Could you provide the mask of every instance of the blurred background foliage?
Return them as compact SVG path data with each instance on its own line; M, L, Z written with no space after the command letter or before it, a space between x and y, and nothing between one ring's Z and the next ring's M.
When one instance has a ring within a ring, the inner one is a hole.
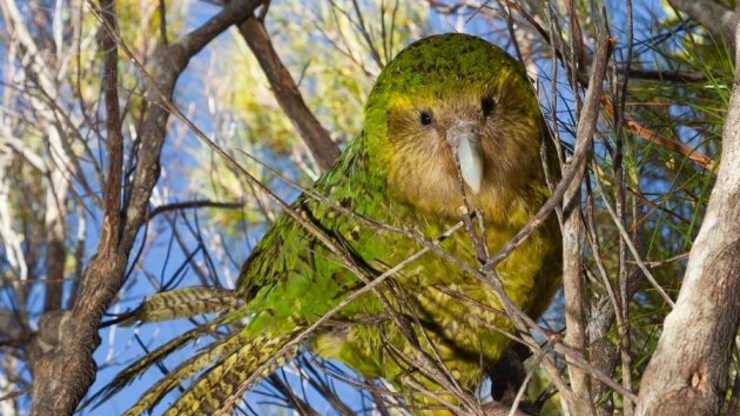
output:
M359 2L338 0L313 2L310 7L297 7L293 1L272 1L266 26L274 45L299 88L307 104L336 143L342 146L361 132L364 101L383 65L403 47L428 32L428 7L420 2L394 2L383 0ZM291 161L295 170L294 175L305 187L318 178L319 170L288 118L281 110L272 92L268 81L254 56L237 33L231 33L233 42L216 65L225 77L213 80L220 113L229 114L229 129L235 129L238 135L229 135L224 146L262 154L271 161L280 158ZM203 164L211 178L205 186L215 195L235 197L241 200L249 200L250 187L223 163ZM272 215L264 211L266 202L261 207L256 204L241 212L214 212L219 222L233 226L244 220L252 222L264 221ZM270 181L270 175L265 173L258 163L243 154L235 153L234 157L264 180Z

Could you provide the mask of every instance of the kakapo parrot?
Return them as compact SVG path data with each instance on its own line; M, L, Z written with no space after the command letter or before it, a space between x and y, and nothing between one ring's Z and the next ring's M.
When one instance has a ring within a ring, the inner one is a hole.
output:
M164 414L173 415L224 414L247 388L303 349L325 358L340 361L367 378L382 378L400 391L413 391L409 386L422 386L429 392L440 391L440 381L417 364L431 357L460 388L472 393L510 343L505 333L513 328L493 290L455 262L433 252L416 255L424 246L419 239L430 241L450 255L478 269L482 243L493 255L530 220L549 195L540 151L547 136L536 96L522 66L496 45L465 33L429 36L406 47L384 67L367 99L362 133L348 144L335 164L272 225L243 265L235 290L192 288L157 294L142 305L132 319L151 321L217 311L212 322L175 338L124 370L97 398L109 397L154 363L192 340L219 332L217 339L164 376L128 412L129 416L147 411L183 381L196 376ZM495 269L511 301L535 318L545 310L559 285L561 266L561 238L557 221L552 216ZM460 222L466 211L478 213L474 223L485 227L477 245ZM408 407L438 405L430 395L407 394ZM383 282L344 305L346 298L381 276ZM317 321L333 309L338 309L329 319Z

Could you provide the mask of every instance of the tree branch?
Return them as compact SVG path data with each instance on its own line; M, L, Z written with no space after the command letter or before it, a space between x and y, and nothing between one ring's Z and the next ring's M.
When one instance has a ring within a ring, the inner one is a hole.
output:
M151 210L148 216L148 220L150 220L156 216L170 211L177 210L208 207L227 209L238 209L244 206L244 203L239 201L231 202L223 202L207 200L194 200L192 201L178 202L157 206Z
M653 130L644 126L635 120L627 116L622 116L622 123L626 129L632 132L643 139L667 150L681 155L689 159L697 166L703 169L711 171L715 166L714 160L698 151L697 151L682 143L675 137L671 139L661 136ZM614 115L615 109L613 104L609 98L604 95L602 102L605 112L610 115Z
M161 93L171 98L178 77L184 70L190 58L229 26L240 22L250 15L260 2L256 0L233 0L205 24L174 43L159 48L155 53L150 66L151 77L147 77L146 99L151 103L144 118L137 164L130 193L124 200L125 206L120 205L120 175L115 179L118 162L113 160L118 145L115 137L120 115L109 113L117 111L110 87L111 73L107 72L106 87L106 104L109 133L108 139L111 162L111 169L105 190L106 210L97 251L84 272L79 293L70 311L44 314L40 321L38 333L32 346L29 360L34 378L32 394L32 416L71 415L95 378L96 365L91 355L100 343L97 332L102 314L119 290L132 246L140 227L148 218L149 199L160 174L159 160L166 133L166 125L169 114L165 106L159 105ZM104 0L102 11L93 4L89 4L102 25L102 36L109 38L105 43L123 45L115 28L113 0ZM105 55L107 65L113 56L109 53ZM125 210L125 216L120 217L121 209Z
M585 356L586 346L584 295L582 265L582 250L584 234L584 226L581 218L580 201L580 190L582 179L586 169L586 157L574 158L568 169L575 171L575 176L565 192L563 202L564 223L563 228L563 277L565 304L566 333L565 343ZM575 146L577 151L586 152L591 146L596 129L599 112L599 104L610 51L610 40L604 29L597 42L598 47L581 113L578 119ZM573 392L568 404L571 412L578 415L588 415L594 413L590 382L586 371L574 365L569 365L568 369Z
M116 40L120 36L114 8L114 0L100 0L101 16L103 20L103 32L108 36L101 36L100 44L104 55L104 65L103 86L105 97L106 125L106 149L109 161L109 168L104 190L104 232L108 232L116 241L120 236L122 221L120 216L121 200L121 184L123 165L123 138L121 130L120 109L118 99L118 50Z
M660 81L680 83L700 83L707 82L708 79L706 75L700 72L689 72L674 70L653 70L647 69L631 68L626 72L624 68L620 68L620 73L632 79L637 79L655 81Z
M321 168L325 170L332 166L339 155L339 149L331 139L328 132L324 129L305 103L297 86L275 50L263 23L253 16L246 19L239 27L239 31L258 61L272 87L273 92L280 106L291 121Z

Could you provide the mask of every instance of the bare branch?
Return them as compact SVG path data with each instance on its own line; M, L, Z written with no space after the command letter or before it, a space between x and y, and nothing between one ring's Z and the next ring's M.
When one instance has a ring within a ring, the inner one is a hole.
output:
M121 204L108 199L120 194L120 175L116 181L116 172L111 172L106 190L106 214L96 255L85 270L76 300L70 311L42 316L38 337L30 361L34 378L32 394L32 415L71 415L94 380L96 367L91 355L100 342L97 332L102 313L114 298L120 287L133 243L141 225L146 221L150 195L159 177L159 158L166 134L166 125L169 114L165 107L154 104L149 107L143 122L141 146L132 188L124 206L126 214L119 219ZM178 77L186 67L190 58L230 25L240 22L250 14L259 2L255 0L236 0L228 3L217 15L175 43L158 49L151 64L152 82L147 85L147 101L159 104L160 93L171 97ZM101 12L95 5L89 4L102 24L102 36L111 38L106 42L121 45L121 41L110 19L115 19L112 0L103 4L106 9ZM115 135L120 133L120 115L108 113L109 141L117 147ZM118 104L110 101L112 97L109 87L107 91L107 110L115 112ZM109 151L116 153L117 148L109 146ZM111 158L119 157L111 153Z
M170 211L206 207L228 209L238 209L244 206L244 202L224 202L205 200L192 200L194 201L179 202L158 206L152 209L147 219L150 220L156 216Z
M239 27L240 33L257 59L269 82L280 106L291 121L321 168L325 170L332 166L339 155L339 150L326 131L306 105L300 92L289 72L280 59L272 44L263 22L252 16L246 19Z
M584 295L582 267L582 250L584 234L584 226L581 218L580 201L581 180L586 171L586 157L574 158L567 168L573 170L575 176L565 192L563 202L564 223L563 228L563 281L564 285L566 330L565 343L585 355L586 345ZM593 67L582 110L579 116L576 134L576 153L584 154L591 146L599 114L599 104L608 61L610 40L604 29L598 42L599 47ZM586 415L594 413L590 382L585 371L571 364L568 368L573 392L568 402L569 410L575 415Z
M642 125L638 122L627 116L621 116L622 122L625 128L647 141L668 150L686 157L699 167L706 170L713 170L715 166L715 162L709 157L683 144L676 138L669 139L661 136L653 130ZM615 112L614 106L610 99L606 96L601 98L605 112L611 115Z
M101 17L105 35L100 37L100 42L104 57L104 64L103 87L105 94L106 124L107 141L106 141L109 164L108 173L104 189L104 227L116 241L120 236L122 219L120 215L121 201L121 184L123 164L123 138L121 130L120 109L118 99L118 50L116 42L119 32L114 9L114 0L100 0Z
M159 6L158 4L159 14L159 18L160 40L163 45L169 45L169 40L167 34L166 4L164 0L159 0Z
M663 81L681 83L698 83L707 82L707 78L706 74L698 72L692 72L656 70L633 68L626 69L622 68L619 72L633 79L637 79L655 81Z

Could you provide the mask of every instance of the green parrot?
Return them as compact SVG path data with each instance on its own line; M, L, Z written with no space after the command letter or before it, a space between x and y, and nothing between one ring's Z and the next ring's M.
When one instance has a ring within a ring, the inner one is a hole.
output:
M521 65L497 47L480 38L463 34L444 34L422 39L405 48L382 70L368 98L362 134L349 143L333 167L295 201L271 227L243 265L235 291L200 288L182 289L153 296L129 320L153 321L218 312L211 322L173 339L125 370L95 398L110 397L151 365L194 339L219 333L215 341L163 377L142 396L126 415L145 413L183 381L198 375L164 414L169 415L224 414L246 389L304 348L324 358L341 361L368 379L381 378L405 393L406 403L419 414L445 414L455 397L440 393L446 383L472 393L509 344L507 333L513 328L494 292L478 278L463 271L459 263L424 249L422 238L473 268L480 268L481 246L493 255L525 225L549 195L540 154L546 132L536 97ZM496 269L510 300L533 317L538 317L547 307L561 280L561 238L557 221L552 216ZM471 223L485 225L477 244L460 222L466 212L475 212ZM357 291L381 277L370 289L358 295Z

